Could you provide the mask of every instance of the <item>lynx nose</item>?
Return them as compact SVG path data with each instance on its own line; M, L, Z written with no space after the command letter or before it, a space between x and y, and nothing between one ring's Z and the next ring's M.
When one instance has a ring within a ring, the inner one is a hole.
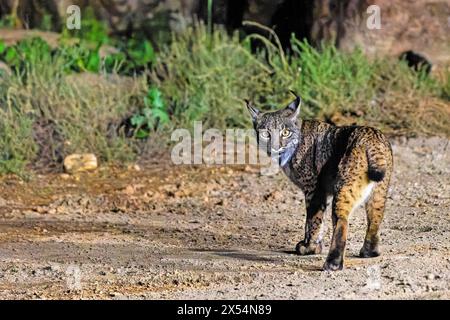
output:
M286 148L283 147L281 147L278 149L271 148L271 152L274 153L280 153Z

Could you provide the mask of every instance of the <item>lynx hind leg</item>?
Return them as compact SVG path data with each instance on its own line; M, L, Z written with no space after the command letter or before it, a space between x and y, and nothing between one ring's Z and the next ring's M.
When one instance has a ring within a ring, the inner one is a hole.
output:
M383 219L388 188L388 178L379 183L375 186L371 196L366 203L367 222L368 224L365 238L363 246L360 251L360 257L366 258L379 256L379 230L381 223Z
M340 165L339 171L340 181L334 195L332 211L333 231L331 246L324 266L324 270L340 270L343 268L345 251L348 229L348 220L351 213L360 205L364 202L371 193L375 183L369 180L367 173L367 160L362 149L354 149L351 153Z

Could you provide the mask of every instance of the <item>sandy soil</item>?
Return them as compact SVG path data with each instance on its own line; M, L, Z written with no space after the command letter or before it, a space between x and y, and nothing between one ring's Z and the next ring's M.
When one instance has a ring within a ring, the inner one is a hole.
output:
M221 299L225 298L288 299L422 298L435 299L450 298L450 145L448 140L439 138L414 138L394 141L395 173L382 232L382 256L370 259L357 258L365 232L365 215L362 209L357 210L351 218L345 271L331 273L321 271L329 243L331 230L328 226L324 254L304 257L294 255L293 249L303 235L305 215L303 195L281 173L274 176L261 176L257 167L195 167L146 164L126 170L103 168L94 173L74 177L57 174L36 176L26 183L12 176L0 179L0 299L96 298L117 299ZM328 211L327 226L331 222Z

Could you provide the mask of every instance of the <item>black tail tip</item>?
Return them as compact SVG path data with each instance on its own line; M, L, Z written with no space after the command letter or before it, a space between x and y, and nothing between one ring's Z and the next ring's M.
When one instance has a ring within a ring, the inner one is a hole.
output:
M378 182L382 181L385 175L385 170L381 169L369 168L368 173L368 178L372 181Z

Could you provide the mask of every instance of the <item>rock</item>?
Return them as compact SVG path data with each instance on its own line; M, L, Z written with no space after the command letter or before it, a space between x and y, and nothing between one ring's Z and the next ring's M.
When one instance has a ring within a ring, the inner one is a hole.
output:
M42 206L36 206L38 207L34 207L33 210L34 211L38 213L43 214L48 213L48 209L46 207Z
M134 186L130 185L128 185L123 191L123 193L127 195L131 195L135 193L135 189Z
M419 53L415 52L411 50L409 50L402 53L399 58L401 60L405 60L410 68L411 68L416 71L418 71L422 68L425 70L426 74L429 74L432 68L432 63L425 57Z
M93 154L71 154L64 159L64 168L67 173L74 173L95 170L98 166L97 157Z
M362 6L364 17L355 23L350 23L351 19L356 18L354 14L342 18L330 11L330 15L317 20L316 24L323 21L322 25L326 28L331 25L333 20L336 27L339 19L343 21L342 25L345 29L339 42L339 47L344 50L349 51L357 47L361 49L370 56L389 56L396 57L412 49L420 48L422 56L427 57L428 62L439 68L445 67L450 59L448 47L448 13L450 9L449 1L441 0L405 1L373 0L370 4L379 6L381 15L381 29L367 29L367 16L364 12L368 6ZM354 1L348 1L349 4Z
M137 164L131 164L127 166L127 169L131 171L141 171L141 167Z

